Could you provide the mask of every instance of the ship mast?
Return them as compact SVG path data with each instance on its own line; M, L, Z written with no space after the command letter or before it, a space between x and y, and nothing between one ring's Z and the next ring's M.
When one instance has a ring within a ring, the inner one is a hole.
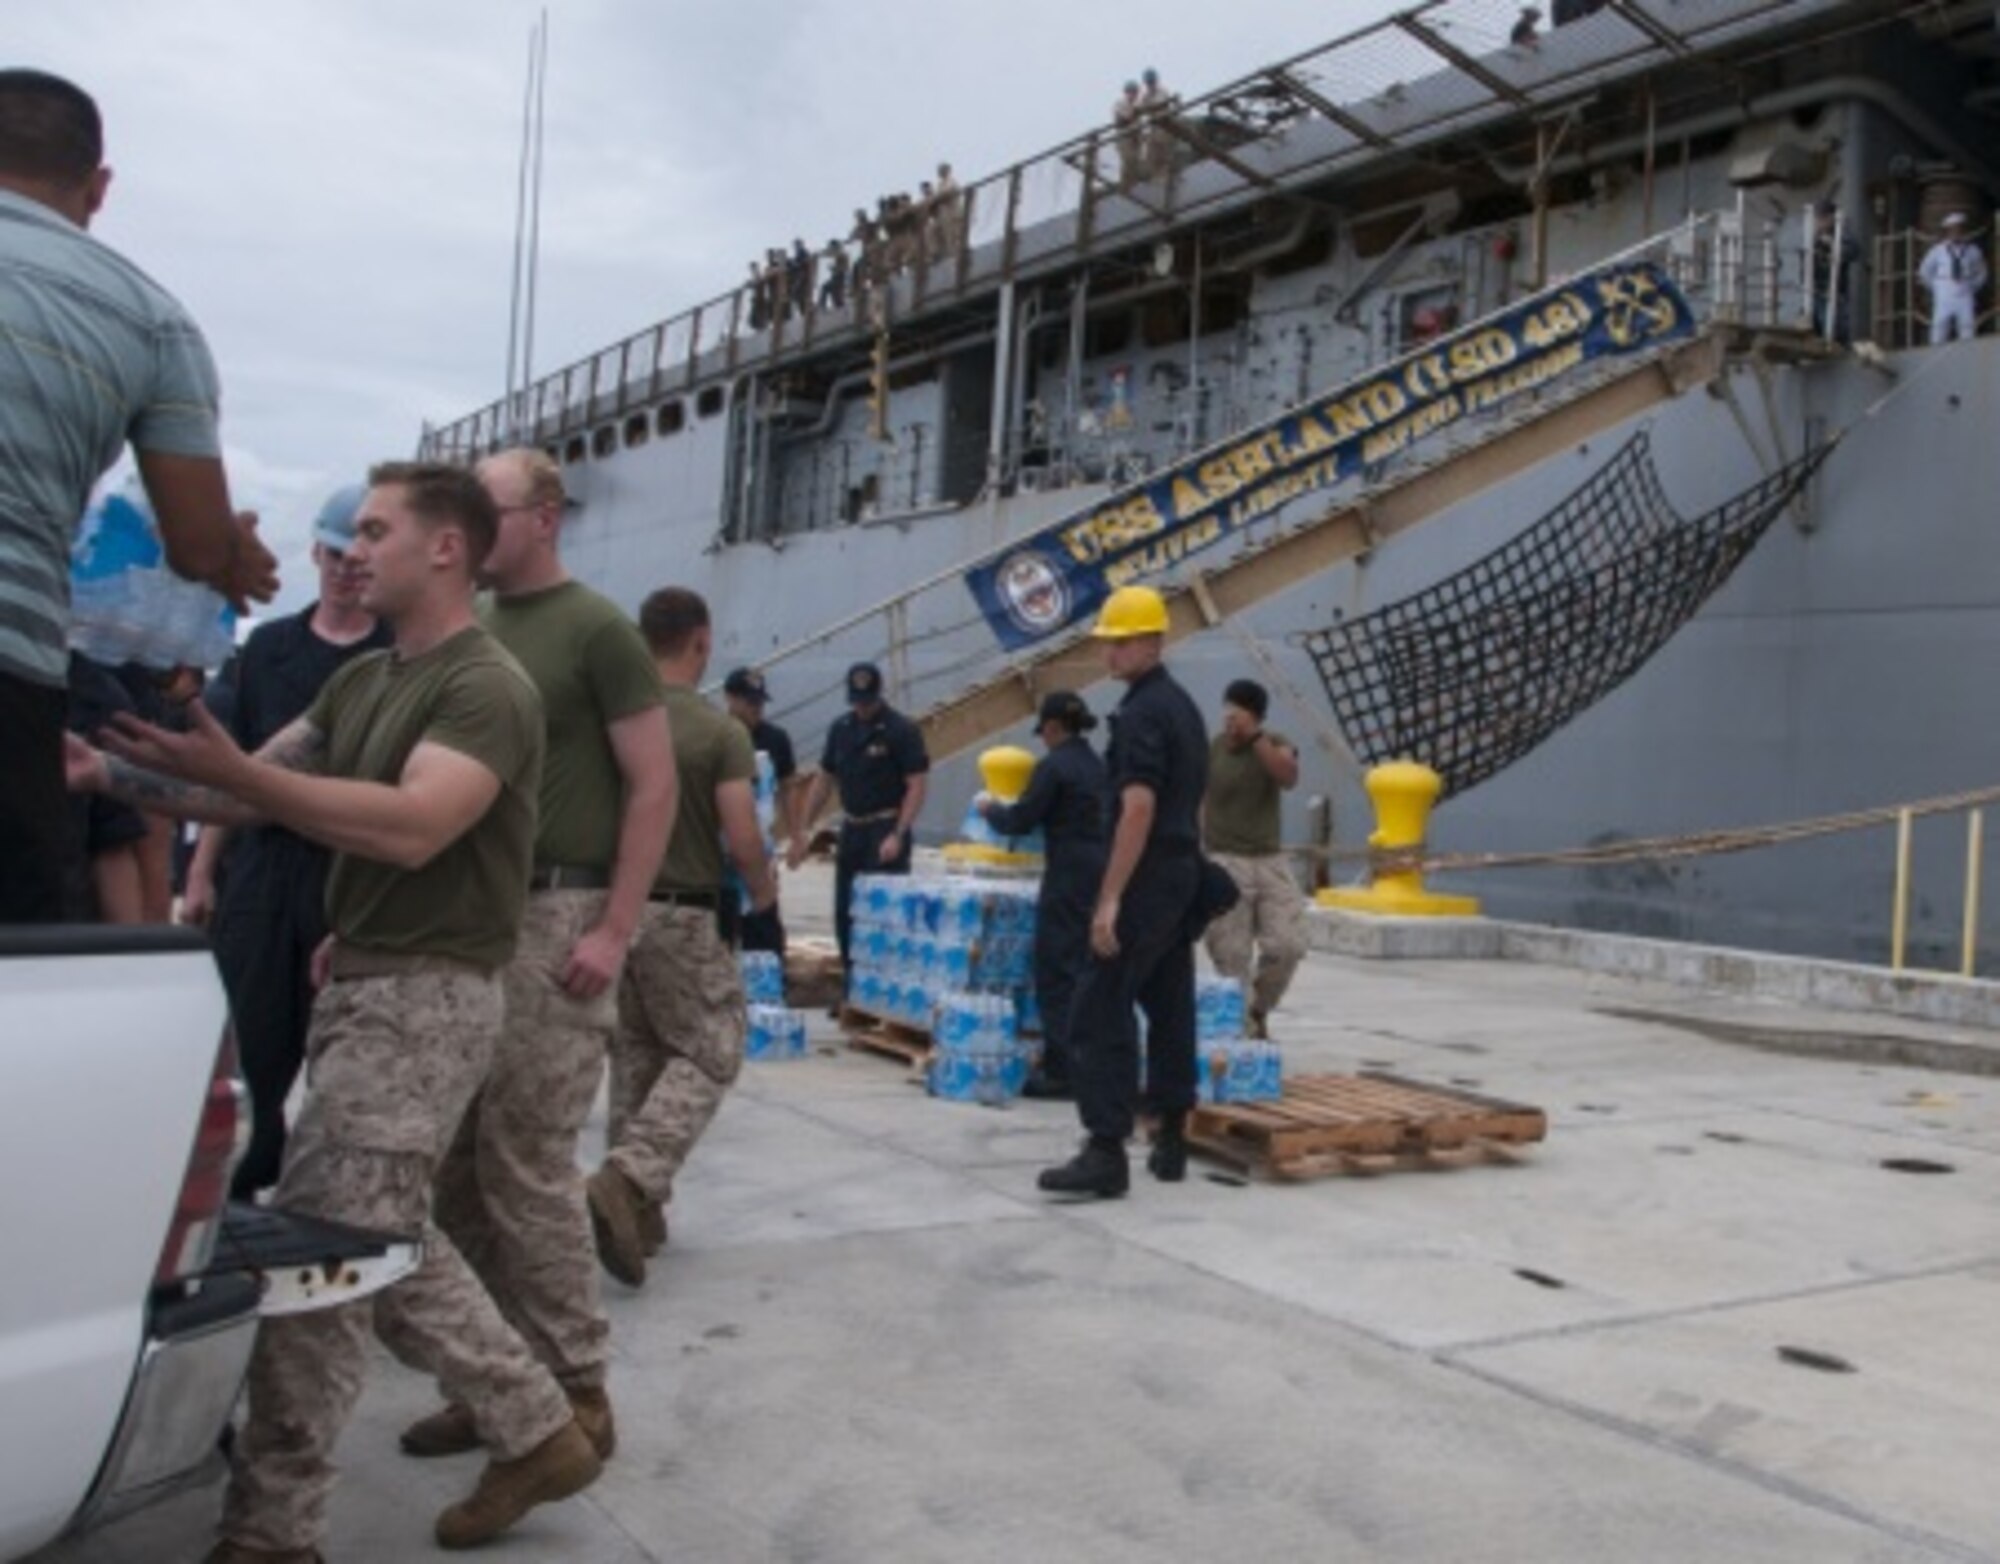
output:
M506 372L506 433L509 443L519 443L526 399L533 379L533 355L539 249L539 219L543 158L543 134L548 26L547 11L543 8L530 35L517 186L517 208L512 260L512 282Z

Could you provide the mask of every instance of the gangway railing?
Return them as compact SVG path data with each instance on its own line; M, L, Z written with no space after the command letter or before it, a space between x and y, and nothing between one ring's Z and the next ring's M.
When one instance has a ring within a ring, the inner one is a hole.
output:
M1049 272L1279 191L1293 191L1395 151L1408 153L1502 119L1553 111L1606 83L1821 16L1862 13L1879 22L1922 13L1932 0L1606 0L1580 20L1545 30L1531 48L1508 43L1521 8L1512 0L1428 0L1190 100L1172 99L1148 143L1166 147L1137 170L1122 165L1118 131L1099 127L957 190L939 211L947 247L918 242L899 271L829 307L821 298L822 273L812 269L803 297L761 319L749 287L738 287L565 366L421 437L422 455L465 461L508 444L565 442L585 434L617 448L620 422L636 411L703 385L765 370L840 341L858 345L880 329L1009 281ZM851 243L844 246L850 268L883 267Z
M1766 236L1749 239L1735 213L1700 216L1605 260L1594 273L1651 261L1673 280L1695 319L1691 334L1649 350L1597 362L1518 395L1493 414L1468 418L1360 480L1305 494L1243 530L1236 545L1220 545L1151 580L1169 594L1173 637L1188 636L1255 605L1554 454L1719 374L1731 352L1782 343L1787 352L1808 356L1835 351L1814 332L1801 257ZM1008 556L1021 541L1010 537L773 652L758 662L786 698L777 716L823 715L837 703L845 664L866 658L885 666L892 699L922 722L934 758L956 753L1030 717L1041 690L1094 684L1102 674L1080 631L1054 635L1014 652L1005 651L967 587L968 576ZM1475 338L1500 317L1535 311L1574 285L1566 282L1545 289L1452 333L1452 341ZM1293 416L1294 407L1261 424L1242 428L1181 464L1193 468ZM1094 497L1073 516L1113 511L1153 479ZM1427 352L1423 346L1368 373L1365 381L1394 376Z

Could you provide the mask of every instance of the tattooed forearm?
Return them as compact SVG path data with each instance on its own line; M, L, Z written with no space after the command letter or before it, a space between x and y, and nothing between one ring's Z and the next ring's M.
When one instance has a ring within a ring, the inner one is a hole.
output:
M182 781L130 763L116 756L105 756L106 793L140 810L223 824L241 824L253 818L250 811L236 799L218 790Z
M287 771L308 774L324 774L327 745L326 735L314 725L302 718L284 727L257 751L256 759Z

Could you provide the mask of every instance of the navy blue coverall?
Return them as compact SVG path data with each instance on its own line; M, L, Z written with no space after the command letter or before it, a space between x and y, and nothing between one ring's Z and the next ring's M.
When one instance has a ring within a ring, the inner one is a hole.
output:
M1138 1100L1138 1049L1134 1003L1147 1015L1148 1106L1164 1115L1183 1115L1195 1104L1195 988L1193 911L1200 879L1199 811L1207 780L1209 742L1199 708L1165 668L1157 666L1132 681L1112 717L1107 759L1114 813L1113 834L1126 787L1140 785L1152 792L1156 810L1142 855L1121 897L1117 926L1118 954L1108 960L1091 953L1077 988L1070 1019L1077 1106L1084 1128L1096 1140L1122 1143L1132 1134Z
M1034 959L1035 982L1044 1040L1041 1074L1052 1083L1068 1082L1073 1076L1069 1022L1076 986L1089 957L1089 926L1107 855L1111 798L1105 766L1083 736L1071 735L1045 754L1035 767L1025 792L1016 803L992 808L985 817L1000 834L1020 837L1040 827L1045 835L1045 865L1038 896Z

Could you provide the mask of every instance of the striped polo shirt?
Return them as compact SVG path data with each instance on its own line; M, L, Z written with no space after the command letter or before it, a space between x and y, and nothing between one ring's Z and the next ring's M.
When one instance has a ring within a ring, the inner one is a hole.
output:
M217 375L201 333L177 302L135 266L55 211L23 195L0 188L0 673L59 687L66 679L70 547L94 483L115 462L127 440L138 450L192 457L219 457Z

